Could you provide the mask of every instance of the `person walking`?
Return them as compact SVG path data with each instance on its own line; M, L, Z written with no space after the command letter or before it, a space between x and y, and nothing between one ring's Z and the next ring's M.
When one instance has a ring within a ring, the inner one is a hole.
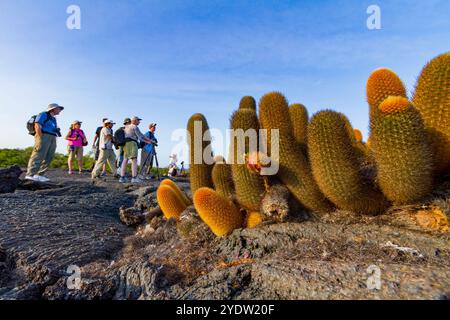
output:
M113 131L112 129L115 124L112 120L108 119L104 121L104 128L100 131L99 146L100 151L99 153L99 157L92 172L92 179L96 179L100 178L100 171L108 164L113 174L115 171L116 156L113 147Z
M65 108L55 103L49 105L46 111L39 114L36 118L34 123L35 141L32 153L28 163L27 173L25 179L40 182L48 182L50 179L44 176L53 160L56 149L56 138L62 136L57 125L57 121L55 117Z
M156 153L155 147L157 146L158 141L155 136L155 133L157 124L152 122L149 126L149 130L143 135L153 142L145 145L142 150L141 155L141 179L147 179L147 180L151 179L150 171L153 167L154 155L155 157Z
M94 160L95 160L90 169L91 171L92 172L99 157L100 149L99 150L100 134L101 131L104 127L104 122L109 119L107 118L103 118L102 121L102 126L97 127L96 131L95 132L92 148L92 149L94 153ZM106 175L106 164L103 169L102 175Z
M73 175L73 162L76 158L78 161L78 167L80 176L82 174L83 164L83 149L88 143L86 136L83 130L81 130L81 124L83 123L77 120L72 123L68 132L66 136L66 140L68 140L68 161L69 175Z
M125 126L124 130L126 142L124 148L124 157L121 168L121 176L118 182L126 183L127 181L125 176L128 162L130 159L132 163L132 176L131 183L141 183L142 181L138 176L138 145L139 141L144 141L147 145L153 142L143 135L138 126L139 126L141 119L135 116L131 119L131 123Z

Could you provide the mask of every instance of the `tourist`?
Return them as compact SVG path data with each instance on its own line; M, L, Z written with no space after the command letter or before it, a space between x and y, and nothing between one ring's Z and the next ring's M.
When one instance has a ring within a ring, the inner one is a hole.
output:
M82 122L77 120L72 123L68 132L65 139L68 140L68 161L69 175L73 175L73 162L77 157L78 163L78 167L80 176L82 174L83 164L83 149L88 143L85 134L81 128Z
M121 176L119 182L123 183L127 182L126 176L126 172L128 160L131 160L132 164L132 176L131 183L141 183L142 181L138 176L138 145L140 140L148 144L152 143L152 141L143 135L138 126L139 126L141 119L138 117L133 117L130 124L126 125L124 130L126 142L123 148L124 152L124 157L123 162L121 166Z
M93 171L95 165L99 157L100 149L99 150L100 133L101 131L104 127L104 121L108 120L107 118L103 118L102 121L102 126L97 127L94 138L92 149L94 152L94 158L95 160L90 169ZM106 175L106 163L104 167L103 166L102 174L103 176Z
M117 175L120 176L121 174L121 167L123 162L124 156L124 151L123 147L124 147L126 141L121 142L123 143L118 143L118 141L114 141L114 143L116 147L119 151L119 156L117 160ZM127 118L124 119L123 123L123 127L121 127L115 132L114 136L114 140L120 140L119 136L123 135L123 139L125 140L125 136L124 132L125 126L131 123L131 119L127 117Z
M141 179L151 179L150 172L153 166L154 157L156 154L155 146L156 147L158 142L155 136L155 133L157 124L152 122L149 126L149 131L145 133L145 137L153 142L149 144L145 144L142 149L141 156Z
M56 149L56 139L61 136L60 130L57 125L56 117L65 108L57 104L50 104L45 112L40 113L36 118L34 123L35 139L35 143L28 165L27 173L25 179L40 182L48 182L50 179L44 176L53 160Z
M112 172L115 172L115 167L116 157L115 153L113 149L113 131L112 129L115 123L111 120L108 119L104 121L104 126L100 132L99 137L99 147L100 151L99 153L99 157L92 172L92 179L100 178L100 171L108 164Z

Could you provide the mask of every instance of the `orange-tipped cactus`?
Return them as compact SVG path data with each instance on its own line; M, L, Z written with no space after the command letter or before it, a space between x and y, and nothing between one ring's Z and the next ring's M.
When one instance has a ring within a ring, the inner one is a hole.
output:
M407 97L406 93L406 89L402 81L395 72L389 69L385 68L381 68L374 71L370 76L367 83L367 99L370 106L375 108L389 96L396 96Z
M374 71L370 76L367 82L367 100L370 107L370 118L371 124L376 117L378 111L378 107L384 100L390 96L397 96L406 98L407 96L405 87L402 81L395 72L389 69L385 68L381 68Z
M176 194L182 199L184 203L188 206L192 205L192 202L187 196L176 183L169 179L166 179L162 181L160 185L161 186L165 185L171 187Z
M264 218L263 214L262 214L259 212L248 212L246 215L245 220L245 224L246 228L254 228L258 226L263 223Z
M194 195L194 205L200 217L209 227L216 236L221 237L229 234L234 230L243 226L243 217L238 208L230 201L212 189L208 188L200 188Z
M354 131L354 135L357 143L358 142L362 142L363 138L363 136L360 130L355 128Z
M433 157L426 130L422 119L416 108L404 97L389 97L380 105L376 121L372 127L371 149L376 163L378 184L387 198L396 204L410 204L420 200L431 192L433 188Z
M399 113L405 111L409 108L410 104L410 103L406 98L397 96L390 96L382 102L379 106L379 110L384 114L390 114Z
M181 213L187 208L187 206L183 199L178 195L176 191L173 190L173 188L167 185L161 185L157 191L157 200L162 212L167 219L174 219L178 221L181 217Z

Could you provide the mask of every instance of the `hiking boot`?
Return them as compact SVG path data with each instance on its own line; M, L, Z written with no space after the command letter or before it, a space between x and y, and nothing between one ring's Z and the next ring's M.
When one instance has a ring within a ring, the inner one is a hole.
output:
M134 178L132 178L131 181L132 184L138 184L144 182L138 177Z
M100 176L102 177L106 177L107 175L107 173L106 172L102 172Z
M25 179L26 180L36 181L33 176L26 176Z
M120 177L119 179L119 183L127 183L127 178L125 177Z
M33 176L34 181L43 182L49 182L50 180L50 179L44 176L36 175Z

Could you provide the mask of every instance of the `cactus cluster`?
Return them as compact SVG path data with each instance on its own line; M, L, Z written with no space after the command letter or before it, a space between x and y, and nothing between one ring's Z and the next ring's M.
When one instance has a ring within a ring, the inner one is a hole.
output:
M217 236L224 236L239 228L251 228L261 225L264 220L284 222L292 202L316 213L330 213L337 208L363 214L379 214L385 212L391 204L412 204L429 195L434 186L434 179L437 173L447 172L450 164L450 52L433 59L423 70L418 80L412 101L408 100L405 87L401 79L390 69L378 69L371 74L367 82L367 97L370 113L370 136L365 144L361 131L353 127L344 114L330 110L320 111L309 120L307 108L300 104L288 105L286 98L279 92L268 93L262 97L257 110L255 99L249 96L243 98L231 118L231 129L245 131L252 129L257 132L260 128L268 130L266 138L267 148L263 150L257 135L256 150L250 148L252 144L246 139L240 149L235 135L231 136L230 161L228 165L223 158L214 165L203 163L191 165L190 172L194 206L200 217ZM165 217L179 219L181 213L192 203L173 182L163 182L158 190L158 200ZM270 177L260 175L263 164L259 163L261 155L268 155L279 167L278 173ZM437 215L431 223L428 216L417 215L424 226L448 230L448 221ZM208 127L205 117L196 113L188 122L188 131L193 134L193 120L201 121L203 134ZM209 142L196 142L191 140L191 162L195 148L209 152ZM270 202L278 189L282 194L283 203ZM275 206L281 219L274 220L272 212ZM271 133L279 139L272 142Z
M320 190L316 182L313 177L309 161L298 146L292 132L288 103L283 95L277 92L272 92L262 97L260 104L260 121L262 128L269 130L279 130L279 147L278 160L275 155L271 155L280 165L277 176L286 186L298 201L307 208L317 212L327 212L332 211L333 207ZM273 147L269 144L270 148Z

